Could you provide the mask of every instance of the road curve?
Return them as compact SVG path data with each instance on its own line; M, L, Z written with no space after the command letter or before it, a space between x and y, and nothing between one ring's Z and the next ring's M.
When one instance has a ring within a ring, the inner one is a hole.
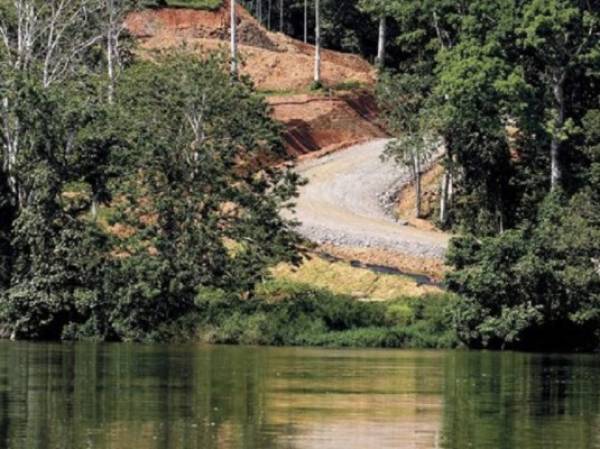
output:
M295 217L300 223L299 232L308 239L320 244L332 244L336 246L379 249L397 253L421 257L440 258L444 255L448 242L449 236L442 233L421 230L398 223L385 211L380 199L386 192L396 191L410 179L406 169L399 167L392 163L383 163L380 158L387 140L381 139L351 147L318 159L304 161L299 163L296 170L308 180L308 184L300 188Z

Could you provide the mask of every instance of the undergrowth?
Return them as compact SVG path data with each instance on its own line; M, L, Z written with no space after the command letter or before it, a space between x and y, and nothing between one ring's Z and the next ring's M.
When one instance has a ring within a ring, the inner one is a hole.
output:
M449 348L458 346L458 342L452 326L450 309L456 300L450 294L432 294L419 298L404 298L383 302L362 302L343 295L337 295L305 285L278 281L272 281L264 286L255 298L246 300L226 298L218 294L208 293L198 298L198 332L202 341L210 343L225 344L292 346L408 348Z

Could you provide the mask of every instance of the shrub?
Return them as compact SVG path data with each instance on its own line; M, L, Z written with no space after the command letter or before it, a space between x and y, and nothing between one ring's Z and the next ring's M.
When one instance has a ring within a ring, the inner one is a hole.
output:
M346 296L333 294L327 291L313 289L306 285L275 281L267 283L260 288L260 296L249 300L229 299L222 297L203 297L198 299L200 328L202 338L208 342L232 344L259 344L303 346L350 347L425 347L430 348L453 347L458 344L452 326L450 310L456 300L450 295L431 295L422 299L405 298L390 302L360 302Z
M597 348L599 343L600 307L600 274L595 261L600 253L600 229L596 206L588 194L575 195L565 207L561 206L563 199L558 196L550 196L540 210L538 221L524 230L509 231L497 237L478 240L468 236L452 242L447 261L457 269L448 275L446 281L448 288L462 297L454 309L454 318L460 340L473 347L568 350L574 349L589 350Z

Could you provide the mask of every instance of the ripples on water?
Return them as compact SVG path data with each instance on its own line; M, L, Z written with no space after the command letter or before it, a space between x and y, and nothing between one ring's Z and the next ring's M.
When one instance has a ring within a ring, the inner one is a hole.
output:
M552 356L510 353L399 351L368 351L188 346L90 345L29 344L1 342L0 347L0 448L23 449L397 449L409 448L488 449L577 449L600 448L600 360L594 356Z

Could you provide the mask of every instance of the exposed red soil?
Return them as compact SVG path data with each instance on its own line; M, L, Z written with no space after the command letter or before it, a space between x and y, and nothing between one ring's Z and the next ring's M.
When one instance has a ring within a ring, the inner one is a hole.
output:
M309 95L303 95L276 97L272 97L267 100L273 109L273 117L287 126L283 137L289 153L298 157L310 154L319 156L342 148L376 138L385 137L385 132L376 125L377 109L373 96L367 91L329 97Z
M332 95L294 95L272 96L268 98L275 119L285 124L284 142L290 154L300 156L311 153L319 155L371 139L386 135L376 124L377 110L375 102L368 90L358 92ZM307 90L313 79L314 47L281 34L267 31L243 7L237 6L239 45L243 63L240 70L252 79L258 89L270 91L290 91ZM227 48L229 36L230 18L229 7L223 7L215 11L174 8L148 9L132 13L127 17L125 24L130 33L138 39L142 56L148 51L173 49L183 47L202 56L210 51ZM357 82L368 87L374 85L376 72L372 66L359 56L324 50L322 54L322 77L325 85L333 86L346 82Z
M243 62L242 73L249 75L260 90L295 90L307 88L313 80L313 69L314 47L279 33L269 32L256 21L244 8L238 5L237 11L240 52ZM162 50L183 47L201 53L227 45L230 19L229 6L213 11L173 8L148 9L132 13L126 19L125 24L130 33L139 40L142 50ZM324 50L322 56L322 78L325 85L335 85L343 82L354 81L369 85L375 81L375 69L359 56Z

